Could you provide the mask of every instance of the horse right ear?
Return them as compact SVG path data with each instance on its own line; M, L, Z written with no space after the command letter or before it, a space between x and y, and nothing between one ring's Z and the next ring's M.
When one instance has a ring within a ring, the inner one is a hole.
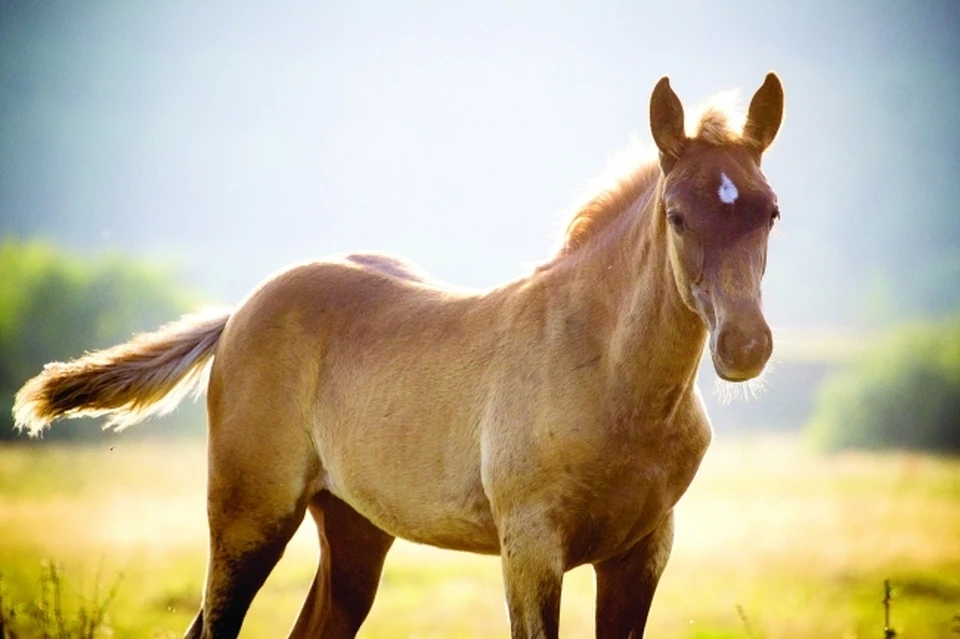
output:
M684 132L684 116L682 104L670 86L668 77L663 77L655 86L651 95L650 110L650 122L653 138L660 152L661 166L665 172L679 156L687 139Z

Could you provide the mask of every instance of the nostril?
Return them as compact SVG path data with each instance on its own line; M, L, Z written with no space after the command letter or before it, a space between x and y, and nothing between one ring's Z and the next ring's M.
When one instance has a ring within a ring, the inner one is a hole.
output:
M760 335L761 345L762 351L769 354L772 350L772 337L769 330L764 330Z
M725 364L732 366L737 366L742 357L744 350L744 344L743 335L734 328L721 331L718 336L717 343L717 353Z
M750 337L742 347L743 355L749 357L764 354L770 349L771 340L769 334L765 331L754 333Z

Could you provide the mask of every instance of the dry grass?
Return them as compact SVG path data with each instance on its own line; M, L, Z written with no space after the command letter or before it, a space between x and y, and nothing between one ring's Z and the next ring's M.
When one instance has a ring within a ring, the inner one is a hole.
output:
M954 615L960 614L960 460L903 454L847 455L825 458L808 453L792 438L716 442L692 488L678 508L678 531L673 555L654 604L648 635L705 639L760 637L767 639L810 637L880 638L883 631L883 580L889 576L895 587L891 618L901 637L939 639L950 636ZM81 582L102 563L105 582L123 571L126 576L110 611L114 637L179 637L197 609L204 570L206 533L204 509L205 454L199 443L128 442L120 435L109 448L48 445L0 448L0 568L10 591L34 598L42 559L54 559ZM403 543L391 552L378 599L361 635L368 638L405 637L508 637L497 559L447 552ZM256 601L244 629L245 637L282 636L292 623L312 576L317 554L314 531L305 524ZM594 582L590 570L581 568L566 576L562 612L562 637L591 636Z

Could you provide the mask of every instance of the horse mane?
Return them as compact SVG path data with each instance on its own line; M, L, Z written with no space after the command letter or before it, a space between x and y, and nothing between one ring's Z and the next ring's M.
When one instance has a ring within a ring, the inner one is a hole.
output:
M713 146L719 146L738 143L742 141L742 134L745 121L745 114L738 107L739 91L733 90L716 94L707 99L699 108L693 120L687 122L687 136Z
M607 173L596 181L597 186L583 204L579 206L567 226L560 252L561 256L575 252L615 219L618 215L644 192L655 185L660 175L660 168L656 158L637 154L629 151L616 158Z
M656 153L637 151L635 146L615 158L605 175L595 182L591 193L577 209L567 225L562 244L558 257L568 255L578 250L649 189L653 188L660 176L660 168ZM703 103L693 118L686 121L687 138L715 146L741 143L745 116L737 107L738 91L729 91L714 95Z

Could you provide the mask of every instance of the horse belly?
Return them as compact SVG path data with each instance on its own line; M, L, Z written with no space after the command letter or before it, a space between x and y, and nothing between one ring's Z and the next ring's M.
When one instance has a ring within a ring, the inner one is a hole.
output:
M461 495L444 494L427 486L428 482L414 486L380 475L384 483L331 479L330 491L358 511L378 527L392 535L410 541L442 548L488 554L499 554L498 536L485 496L471 491Z
M480 479L479 460L475 461L468 441L458 441L458 433L425 429L400 429L394 424L382 423L375 429L356 428L341 430L350 434L348 439L321 443L321 454L327 477L327 489L389 534L411 541L449 549L491 554L499 554L498 535Z

